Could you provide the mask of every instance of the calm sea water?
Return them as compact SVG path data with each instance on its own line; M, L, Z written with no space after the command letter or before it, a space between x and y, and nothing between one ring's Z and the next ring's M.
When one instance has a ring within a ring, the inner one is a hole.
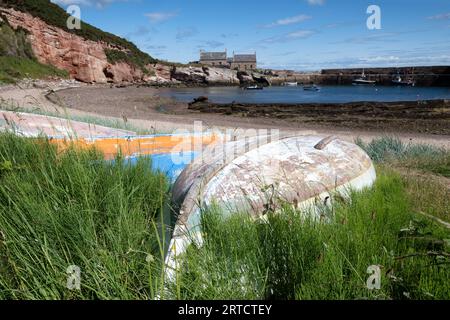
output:
M234 101L240 103L308 103L339 103L363 101L379 101L383 102L396 101L410 101L434 99L450 99L450 88L438 87L400 87L378 86L321 86L321 91L316 92L306 91L300 86L298 87L268 87L263 90L246 90L236 87L218 87L196 88L165 88L161 89L161 95L179 100L185 102L189 102L200 96L208 96L211 101L217 103L230 103Z

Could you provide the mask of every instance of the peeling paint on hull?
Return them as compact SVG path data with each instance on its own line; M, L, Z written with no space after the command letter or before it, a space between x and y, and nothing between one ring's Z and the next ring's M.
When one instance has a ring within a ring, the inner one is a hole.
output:
M0 110L0 130L9 130L26 137L36 137L40 135L56 138L81 138L92 139L100 137L121 137L133 135L135 134L131 131L123 130L71 120L49 116Z
M196 160L184 170L177 180L173 188L173 204L179 213L166 259L167 275L170 279L178 267L177 256L183 253L192 240L202 242L200 231L200 207L215 204L219 205L226 215L238 211L248 212L255 218L263 216L267 210L276 211L281 202L293 204L302 209L311 209L307 213L319 215L319 211L314 209L326 205L331 193L338 192L345 197L350 190L359 190L372 185L376 177L374 166L365 152L354 144L335 139L317 136L293 136L282 138L278 141L267 143L260 137L255 137L246 142L240 141L228 143L222 154L218 154L206 159ZM230 158L223 154L244 143L243 151ZM327 139L321 149L315 147Z

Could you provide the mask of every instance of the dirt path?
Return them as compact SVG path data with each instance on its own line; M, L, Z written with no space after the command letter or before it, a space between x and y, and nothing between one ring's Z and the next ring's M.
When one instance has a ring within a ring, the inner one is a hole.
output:
M364 130L360 128L340 128L328 123L324 126L313 123L292 122L285 119L257 118L248 118L240 116L193 112L187 109L187 105L164 98L158 96L158 90L154 88L132 86L132 87L119 88L107 86L84 86L73 88L69 88L56 84L50 84L44 88L30 88L6 87L0 88L0 98L4 104L13 105L31 110L35 108L77 116L94 116L109 119L124 119L134 126L144 130L160 132L171 132L175 130L193 130L195 121L201 121L203 130L214 128L235 130L240 128L245 129L278 129L284 133L334 135L348 141L354 141L355 138L359 137L366 141L385 135L394 135L406 142L425 143L450 148L450 136L446 135L419 133L398 132L394 129L390 130ZM49 95L47 100L46 95L50 90L56 90L56 92Z

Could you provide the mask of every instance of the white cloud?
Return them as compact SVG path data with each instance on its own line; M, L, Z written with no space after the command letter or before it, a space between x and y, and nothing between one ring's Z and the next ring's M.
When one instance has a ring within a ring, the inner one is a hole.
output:
M284 43L296 40L301 39L307 38L317 33L316 31L310 30L299 30L285 34L264 39L262 42L269 43Z
M372 57L362 58L360 60L361 62L374 63L384 63L395 62L400 60L400 57L394 56L374 56L376 57Z
M325 0L307 0L310 5L323 5L325 2Z
M315 34L315 32L310 30L298 30L300 31L295 31L288 34L287 35L288 38L296 39L299 38L305 38L310 36L314 34Z
M280 19L270 24L266 25L266 27L271 27L282 26L299 23L303 22L312 18L313 17L306 15L302 14L296 16L284 18L285 19Z
M427 19L432 20L449 20L450 18L450 13L442 13L444 14L440 14L428 17Z
M177 16L177 14L173 12L151 12L153 13L148 13L144 15L147 17L148 17L151 23L160 23L168 20L172 18Z
M177 34L176 35L176 39L179 41L192 37L198 34L198 31L196 27L188 27L184 28L178 28Z
M51 2L52 2L59 5L63 7L66 7L70 5L78 5L95 6L99 8L103 8L108 5L114 2L119 2L126 1L128 0L51 0Z

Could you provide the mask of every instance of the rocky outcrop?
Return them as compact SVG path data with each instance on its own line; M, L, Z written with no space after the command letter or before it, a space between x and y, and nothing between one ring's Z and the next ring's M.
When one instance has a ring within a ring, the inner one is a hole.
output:
M149 74L144 76L144 81L148 83L157 84L155 85L163 84L161 85L174 84L178 84L181 82L171 77L173 68L174 67L166 65L157 63L157 64L151 66L147 66L148 71L149 69Z
M241 83L236 71L224 68L204 67L195 67L190 66L186 67L174 67L171 74L172 79L174 79L178 81L186 84L197 85L238 85Z
M233 85L239 85L240 81L237 75L236 71L224 68L204 68L204 72L208 74L207 75L205 79L208 84L212 84Z
M199 67L176 67L172 69L171 76L174 79L187 84L207 84L206 80L207 74L205 73L203 68Z
M249 74L246 72L237 72L237 76L239 80L242 84L251 84L253 81L253 77Z
M78 36L47 24L40 19L23 12L12 9L3 9L2 7L1 12L6 18L11 26L15 28L20 26L29 32L28 36L34 53L39 62L52 65L61 69L67 70L72 78L86 82L107 82L107 78L104 71L108 66L107 59L103 49L103 45L94 41L86 40Z
M191 67L179 67L173 68L171 76L174 79L180 82L190 85L244 85L255 84L270 85L269 80L263 75L252 72L240 72L226 68L204 67Z
M266 118L272 121L287 121L278 124L294 123L311 124L317 126L371 130L387 132L392 131L394 127L397 132L418 132L422 133L446 135L450 134L450 100L432 100L419 102L415 101L376 102L326 103L278 104L230 103L221 104L212 102L205 97L200 97L189 103L188 109L194 112L209 113L238 116L251 119L258 118Z
M10 25L14 28L20 27L27 30L29 42L30 42L35 56L41 63L52 65L61 69L67 70L72 78L84 82L94 83L119 82L125 81L130 82L139 81L143 79L143 71L129 64L120 62L115 64L109 64L104 49L109 48L109 44L85 39L79 36L56 27L49 25L42 20L27 13L8 8L0 8L0 12L8 21Z
M121 82L138 82L143 80L144 74L142 70L123 62L119 62L115 64L108 64L103 71L103 72L108 80L116 83Z

